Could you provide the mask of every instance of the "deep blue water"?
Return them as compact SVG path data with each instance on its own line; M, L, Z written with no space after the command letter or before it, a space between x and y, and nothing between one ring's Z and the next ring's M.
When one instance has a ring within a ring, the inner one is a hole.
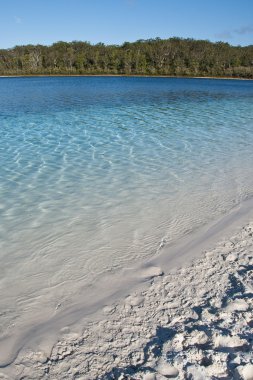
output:
M171 243L186 233L221 216L242 200L253 195L253 81L194 79L97 77L45 78L0 78L0 211L1 285L5 291L4 307L8 308L9 299L14 300L16 309L24 310L23 301L33 295L35 298L49 287L55 287L67 297L71 295L64 287L70 280L89 285L104 271L134 263L135 260L156 254L164 243ZM11 286L18 283L19 288Z

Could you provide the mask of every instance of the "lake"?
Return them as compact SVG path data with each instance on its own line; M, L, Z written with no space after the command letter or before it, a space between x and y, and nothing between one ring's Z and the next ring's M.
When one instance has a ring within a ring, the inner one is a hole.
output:
M41 322L50 318L61 308L68 307L76 296L89 291L104 273L113 275L118 270L159 254L163 247L175 244L184 236L219 218L253 195L253 81L198 79L118 77L33 77L27 78L0 78L0 255L1 259L0 274L1 297L0 302L0 337L5 338L34 318Z

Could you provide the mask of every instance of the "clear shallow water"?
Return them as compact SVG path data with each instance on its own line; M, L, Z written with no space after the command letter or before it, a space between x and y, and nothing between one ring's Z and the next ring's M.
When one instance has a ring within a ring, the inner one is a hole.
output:
M185 234L221 216L242 200L253 195L253 86L251 81L155 78L83 77L79 78L0 78L0 255L1 259L0 278L1 299L0 332L2 336L8 334L14 324L18 326L41 312L42 306L49 317L54 314L59 304L63 307L71 302L72 297L85 291L98 279L100 274L126 266L134 265L134 261L156 255L164 244L172 243Z

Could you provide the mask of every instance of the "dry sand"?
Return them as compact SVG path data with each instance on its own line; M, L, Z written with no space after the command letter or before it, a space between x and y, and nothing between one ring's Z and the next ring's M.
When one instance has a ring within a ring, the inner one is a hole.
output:
M150 266L143 269L142 276L150 279L149 286L132 292L122 300L109 304L103 308L103 318L89 322L85 319L79 321L78 328L65 326L61 331L61 335L49 350L23 348L12 365L0 370L0 379L88 379L129 379L160 380L169 378L180 379L236 379L253 380L253 223L248 223L228 239L222 240L206 252L183 267L173 269L164 274L158 266Z

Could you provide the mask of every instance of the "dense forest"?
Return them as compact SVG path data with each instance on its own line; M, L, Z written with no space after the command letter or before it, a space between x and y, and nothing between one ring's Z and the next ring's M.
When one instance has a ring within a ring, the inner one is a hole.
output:
M69 42L56 42L50 46L36 45L16 46L12 49L0 49L0 75L71 75L85 74L92 75L96 74L143 75L201 76L221 76L230 77L253 78L253 45L244 47L238 46L232 46L227 43L221 42L214 43L204 40L183 39L179 38L139 40L132 43L126 42L121 45L105 45L101 43L93 45L88 42L77 41Z

